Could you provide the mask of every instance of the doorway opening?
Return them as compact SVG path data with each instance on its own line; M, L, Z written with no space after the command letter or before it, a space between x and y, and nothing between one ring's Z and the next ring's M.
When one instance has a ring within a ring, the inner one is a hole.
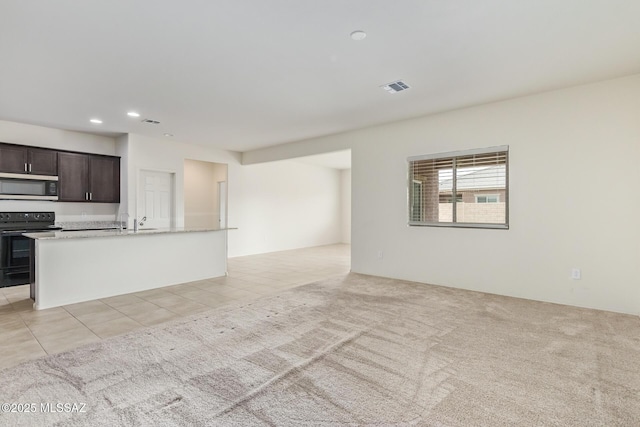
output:
M188 228L227 228L227 184L228 164L185 159L184 164L184 225Z

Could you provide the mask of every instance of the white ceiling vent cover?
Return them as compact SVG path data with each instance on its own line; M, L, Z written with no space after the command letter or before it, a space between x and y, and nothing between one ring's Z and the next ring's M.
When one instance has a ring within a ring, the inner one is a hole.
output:
M143 123L152 124L156 124L154 125L160 124L160 122L156 120L150 119L144 119L140 121Z
M400 80L394 82L392 82L382 86L379 86L389 93L395 93L406 90L410 88L406 83Z

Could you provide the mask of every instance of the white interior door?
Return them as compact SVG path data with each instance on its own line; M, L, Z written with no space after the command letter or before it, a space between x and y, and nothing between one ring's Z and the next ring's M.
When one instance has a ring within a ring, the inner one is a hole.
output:
M218 202L219 216L218 214L219 222L219 228L227 228L227 181L218 181Z
M155 171L141 170L139 174L139 184L137 206L137 219L139 223L146 216L146 220L140 228L167 228L172 226L172 209L174 197L173 192L173 173Z

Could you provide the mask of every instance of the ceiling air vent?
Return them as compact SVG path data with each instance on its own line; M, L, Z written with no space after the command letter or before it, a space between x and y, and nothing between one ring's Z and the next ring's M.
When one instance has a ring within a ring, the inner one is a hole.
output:
M156 120L150 119L144 119L140 121L143 123L152 124L156 125L161 123L160 122Z
M402 81L398 81L392 82L385 85L381 86L383 89L389 93L395 93L406 90L410 88L407 84Z

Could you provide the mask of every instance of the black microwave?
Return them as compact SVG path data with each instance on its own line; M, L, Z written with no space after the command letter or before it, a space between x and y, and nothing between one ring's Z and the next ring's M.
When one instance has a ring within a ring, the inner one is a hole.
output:
M29 200L41 200L58 201L58 176L28 175L8 173L0 173L0 199Z

